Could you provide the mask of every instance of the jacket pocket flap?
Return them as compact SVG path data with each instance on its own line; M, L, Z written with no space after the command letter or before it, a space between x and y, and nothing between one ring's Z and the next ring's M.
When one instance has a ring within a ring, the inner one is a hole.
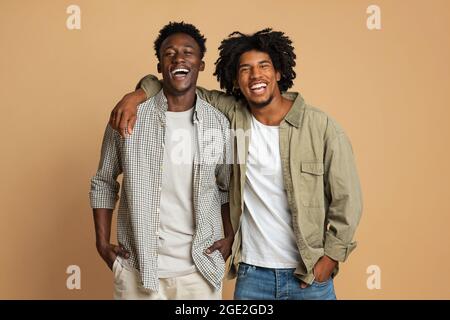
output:
M301 171L307 173L315 175L323 175L324 173L324 166L322 162L302 162L301 165Z

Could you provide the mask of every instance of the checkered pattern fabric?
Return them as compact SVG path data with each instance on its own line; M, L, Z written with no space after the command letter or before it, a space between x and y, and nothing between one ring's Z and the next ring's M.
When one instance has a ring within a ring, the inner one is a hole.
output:
M166 98L161 90L157 95L138 106L137 122L132 135L123 138L108 125L105 132L98 171L91 181L90 199L92 208L101 208L114 209L117 201L120 186L116 179L123 172L123 179L117 221L118 240L130 253L129 263L139 271L143 287L158 292L157 260L158 256L158 236L165 133L165 114L168 106ZM197 145L195 149L193 168L193 189L185 191L193 194L195 229L192 247L192 255L195 265L205 278L217 289L221 288L225 268L225 264L219 250L207 256L203 251L223 236L221 213L221 205L228 202L228 193L230 174L230 165L232 160L229 123L225 116L203 100L197 96L193 119L195 128Z

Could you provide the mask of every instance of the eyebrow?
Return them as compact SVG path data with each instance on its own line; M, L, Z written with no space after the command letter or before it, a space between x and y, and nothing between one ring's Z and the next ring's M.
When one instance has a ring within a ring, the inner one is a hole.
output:
M187 44L186 45L182 45L181 47L195 49L194 46ZM175 47L171 45L171 46L166 47L163 49L164 51L169 49L173 49Z
M268 63L270 64L272 63L268 60L261 60L263 61L259 61L257 64L259 65L264 63ZM238 66L238 70L239 69L243 67L249 67L252 65L248 64L241 64Z

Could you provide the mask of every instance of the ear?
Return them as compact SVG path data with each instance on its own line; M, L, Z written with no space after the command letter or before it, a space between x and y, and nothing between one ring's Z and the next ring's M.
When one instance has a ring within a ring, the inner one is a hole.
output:
M276 71L276 78L277 82L281 80L281 73L278 71Z
M161 68L160 62L158 62L157 65L157 71L158 73L162 73Z
M200 64L199 72L200 71L204 71L205 67L205 62L202 60Z

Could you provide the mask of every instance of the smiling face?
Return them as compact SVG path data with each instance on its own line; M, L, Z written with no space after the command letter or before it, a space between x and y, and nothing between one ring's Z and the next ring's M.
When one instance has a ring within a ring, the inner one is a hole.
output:
M238 67L237 80L240 89L247 101L251 106L261 108L267 106L272 100L274 96L280 93L277 81L279 81L281 77L279 72L274 67L269 54L267 53L255 50L245 52L241 55Z
M200 48L196 41L190 36L184 33L175 33L165 39L162 43L159 54L160 60L158 64L158 72L162 74L164 87L170 94L177 95L181 95L185 93L190 89L195 90L197 80L199 71L204 71L204 63L202 60Z

